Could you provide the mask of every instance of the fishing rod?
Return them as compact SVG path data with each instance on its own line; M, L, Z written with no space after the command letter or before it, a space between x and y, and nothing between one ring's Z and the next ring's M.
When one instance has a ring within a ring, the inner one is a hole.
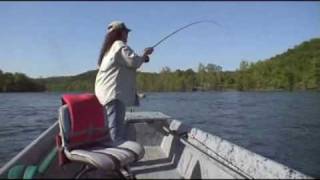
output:
M212 20L202 20L204 21L199 21L193 22L182 27L174 31L168 35L163 38L152 46L152 48L154 48L170 37L182 30L187 28L193 25L195 25L201 23L211 23L221 27L222 26L218 23Z
M201 23L209 23L214 24L218 26L223 27L220 24L212 20L203 20L201 21L196 21L186 25L174 31L163 38L156 43L152 46L151 46L153 49L167 39L180 31L182 31L182 30L194 25ZM144 61L147 62L149 62L149 60Z

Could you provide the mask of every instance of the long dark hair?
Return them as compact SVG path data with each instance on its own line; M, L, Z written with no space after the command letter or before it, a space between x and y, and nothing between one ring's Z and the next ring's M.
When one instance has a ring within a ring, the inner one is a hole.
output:
M117 40L122 40L122 31L121 29L117 29L115 30L110 32L105 35L105 37L103 45L100 51L100 53L98 61L98 66L99 68L102 62L103 56L104 58L105 53L109 51L113 43Z

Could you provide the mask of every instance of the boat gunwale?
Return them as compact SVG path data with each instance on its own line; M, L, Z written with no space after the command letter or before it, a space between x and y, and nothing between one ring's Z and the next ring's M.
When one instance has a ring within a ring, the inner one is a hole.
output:
M48 137L48 135L54 131L54 129L58 127L58 121L56 121L48 128L40 134L40 135L24 148L9 161L0 168L0 177L6 177L9 170L15 165L21 161L21 159L25 158L26 154L30 152L29 151L37 145L38 145L43 142L44 139Z

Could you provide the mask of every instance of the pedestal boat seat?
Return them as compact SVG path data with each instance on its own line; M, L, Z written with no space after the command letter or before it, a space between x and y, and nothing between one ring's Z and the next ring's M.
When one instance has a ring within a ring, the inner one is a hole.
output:
M75 178L79 178L84 174L89 171L96 169L106 172L114 172L121 177L125 177L123 172L127 172L125 174L130 176L129 164L137 161L143 158L145 152L143 146L133 141L112 142L109 137L109 133L104 113L104 109L93 94L66 94L62 96L62 105L59 109L59 125L60 131L56 138L59 156L59 164L62 166L67 163L77 162L83 163L81 170L77 173Z

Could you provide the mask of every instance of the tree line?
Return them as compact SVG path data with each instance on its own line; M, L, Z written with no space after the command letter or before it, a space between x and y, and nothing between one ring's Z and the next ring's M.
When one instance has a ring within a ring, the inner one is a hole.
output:
M236 85L236 77L234 72L223 72L221 66L213 64L202 65L200 62L197 73L193 69L181 70L172 71L169 67L165 67L158 73L138 73L137 79L138 89L141 89L143 91L195 91L199 90L203 91L214 90L235 89Z
M224 71L221 66L214 64L206 64L199 63L197 70L190 69L184 70L179 69L174 71L167 67L163 67L159 73L138 72L137 79L137 83L138 91L149 92L178 91L194 91L198 90L202 91L221 90L237 90L241 91L256 90L320 90L320 39L316 38L309 41L304 42L285 52L263 61L251 62L245 59L239 64L239 68L234 71ZM32 89L52 91L85 91L94 92L94 87L95 77L98 70L93 70L75 76L55 77L32 80L24 75L17 73L11 76L7 75L3 78L0 78L0 85L4 83L3 79L10 79L5 81L6 86L0 86L3 90L7 91L21 89Z
M139 88L143 91L169 91L216 90L230 90L230 89L242 91L255 90L286 90L290 91L295 90L320 90L320 39L316 38L302 43L292 49L289 49L285 52L263 61L260 60L255 63L243 60L236 71L223 71L221 66L213 64L204 65L200 63L197 72L195 72L191 69L184 71L179 70L171 71L169 67L164 67L159 74L157 73L140 73L137 78Z
M3 72L1 69L0 72L0 92L28 92L33 91L31 92L38 91L45 91L46 89L44 84L40 83L33 79L26 76L25 74L21 73L15 73Z

